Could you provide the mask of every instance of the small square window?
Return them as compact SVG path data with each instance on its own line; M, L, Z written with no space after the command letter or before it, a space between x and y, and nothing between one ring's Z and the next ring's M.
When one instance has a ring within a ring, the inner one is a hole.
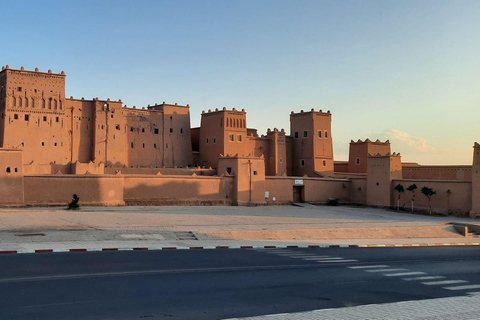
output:
M134 143L132 141L131 146L131 148L134 148Z
M303 136L304 138L308 137L308 131L303 131Z
M41 142L41 145L44 146L46 144L43 142Z
M130 127L130 131L133 132L134 130L134 128L132 127Z
M143 142L142 147L145 148L145 143L144 144Z
M54 146L56 147L57 146L57 142L54 142Z
M19 92L22 91L22 87L18 87L17 89Z
M213 138L213 142L215 145L216 141L216 138Z
M181 135L183 132L183 128L181 128L180 131Z
M324 159L323 164L324 168L326 165L326 161Z
M47 117L45 115L43 118L44 123L45 122L47 121Z
M320 129L318 132L318 137L321 138L322 136L322 132Z
M29 116L27 113L24 117L24 119L25 121L29 121Z
M154 134L159 134L159 129L157 128L154 129Z
M146 132L145 131L145 128L142 128L142 133Z
M230 134L229 137L229 141L234 141L234 134Z
M208 144L209 143L209 139L207 138L206 140L206 144Z
M359 165L360 163L360 159L358 156L356 159L356 164Z
M228 174L231 174L232 172L232 168L231 167L227 167L226 171L227 171Z
M120 125L116 125L116 130L120 130Z
M18 114L14 114L14 118L15 120L18 119Z
M328 138L328 133L329 132L325 131L325 136L324 134L325 138Z
M154 149L158 148L157 147L156 143L155 145L154 143Z
M11 171L10 167L7 167L6 170L7 173L10 173Z
M253 175L257 175L258 174L257 171L253 171Z
M169 131L171 134L173 132L173 128L170 128Z
M294 138L298 138L298 132L295 132L294 134Z
M59 120L59 117L56 117L56 121L58 124Z
M305 165L305 160L302 159L301 162L301 166L304 167Z
M242 135L237 135L237 141L242 142Z

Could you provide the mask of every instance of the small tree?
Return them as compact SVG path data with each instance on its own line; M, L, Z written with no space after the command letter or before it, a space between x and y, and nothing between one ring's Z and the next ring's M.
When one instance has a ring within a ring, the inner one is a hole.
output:
M68 206L68 210L79 210L80 208L79 204L78 203L80 199L77 194L73 194L73 196L72 200L69 204Z
M421 190L422 194L424 194L427 198L429 203L430 215L432 214L431 200L431 196L435 195L436 193L437 192L432 190L434 189L423 186Z
M404 191L404 189L403 185L399 184L394 187L394 189L398 192L397 207L397 211L399 211L399 208L401 195Z
M408 191L412 192L411 207L411 208L412 213L414 209L415 193L416 188L417 190L417 185L415 184L413 184L408 187L407 186L407 191Z

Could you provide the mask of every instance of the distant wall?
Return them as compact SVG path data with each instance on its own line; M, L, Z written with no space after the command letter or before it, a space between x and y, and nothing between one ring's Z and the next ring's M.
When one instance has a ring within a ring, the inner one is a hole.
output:
M105 174L115 174L119 172L123 174L146 175L154 175L158 173L165 175L192 175L194 172L198 175L212 176L216 174L216 169L181 168L138 168L116 167L105 167Z
M126 204L139 204L143 203L154 204L165 204L172 203L176 204L195 203L230 204L233 200L233 177L184 176L124 176L124 195Z
M428 210L429 207L427 197L421 193L421 188L426 186L436 191L436 195L432 195L432 210L437 212L450 213L467 213L471 210L472 198L472 183L469 181L454 181L419 180L403 179L401 180L392 180L392 202L391 206L396 206L397 204L398 193L393 190L394 186L401 184L405 189L412 184L416 184L418 188L415 192L415 198L414 207L416 208ZM402 195L400 202L400 206L404 206L408 210L411 205L411 192L405 191Z
M295 180L302 180L304 186L303 188L304 202L313 202L326 203L329 198L340 199L341 202L350 202L350 195L351 181L347 180L338 180L319 178L293 177L266 177L265 182L265 190L269 192L269 198L267 199L267 203L273 204L273 196L276 200L275 203L289 203L293 202L293 188L295 185Z
M472 181L472 166L427 166L407 167L403 166L402 171L402 175L404 179L415 179L438 180L451 180Z
M334 172L338 172L347 173L349 168L349 166L348 162L336 162L335 160L334 165Z
M84 175L80 176L70 175L56 175L51 176L24 176L25 194L25 204L32 204L67 205L71 200L75 192L80 198L80 204L87 205L124 205L123 196L124 196L123 183L123 178L119 176L106 176Z

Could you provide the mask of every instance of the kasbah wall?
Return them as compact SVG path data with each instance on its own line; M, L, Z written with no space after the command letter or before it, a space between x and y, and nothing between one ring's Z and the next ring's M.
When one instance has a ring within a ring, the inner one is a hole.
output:
M215 109L202 112L200 128L190 128L190 106L163 103L141 108L129 108L120 101L66 97L65 90L66 73L19 70L4 66L0 74L0 205L65 205L76 192L84 205L177 204L226 204L230 205L275 204L302 202L324 203L337 198L340 202L386 207L397 205L397 194L393 188L400 183L405 188L414 183L419 187L415 200L415 208L428 208L427 199L419 193L422 186L428 186L438 192L433 199L434 211L441 212L480 215L480 144L474 143L473 166L424 166L414 163L402 163L400 154L392 153L389 141L351 141L349 161L334 161L330 111L314 110L290 113L290 136L282 129L271 129L259 136L256 129L248 128L245 109ZM412 195L406 191L401 198L401 206L409 207Z

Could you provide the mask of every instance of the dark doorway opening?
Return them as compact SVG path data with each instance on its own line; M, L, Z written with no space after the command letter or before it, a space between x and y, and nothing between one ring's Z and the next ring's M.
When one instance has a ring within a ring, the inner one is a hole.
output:
M304 186L293 186L293 202L295 203L299 203L304 202Z

